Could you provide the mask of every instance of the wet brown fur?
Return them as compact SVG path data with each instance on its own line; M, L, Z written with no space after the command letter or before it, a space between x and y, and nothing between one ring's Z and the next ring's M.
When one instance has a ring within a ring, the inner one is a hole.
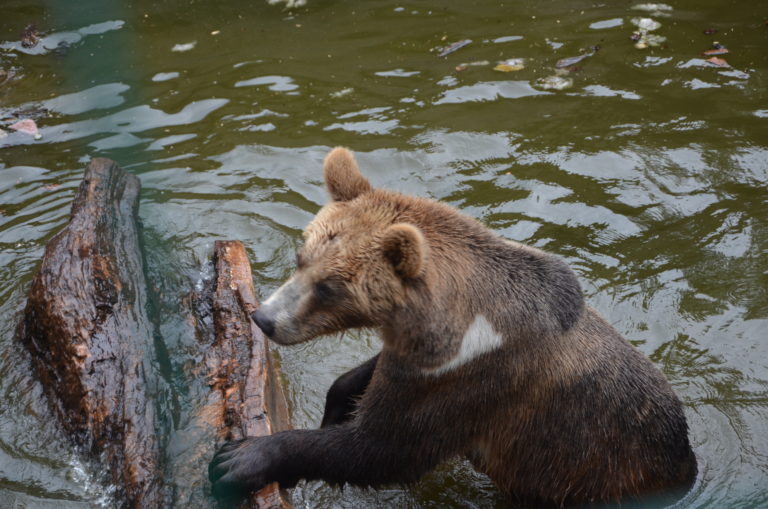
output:
M440 399L439 394L465 392L478 402L460 411L448 425L450 430L462 426L476 427L478 437L467 451L480 470L486 471L503 490L526 499L553 500L557 502L621 499L625 496L663 489L690 480L695 468L681 405L661 373L590 307L583 304L580 296L566 296L564 304L578 307L579 317L567 330L556 316L548 285L559 285L545 276L505 279L506 266L494 266L506 253L546 265L564 263L539 250L501 239L476 221L441 203L371 188L363 176L350 170L354 162L346 149L336 149L327 157L324 174L332 196L345 195L324 209L307 229L305 252L349 280L358 312L367 316L366 324L382 327L385 352L404 369L417 371L438 366L455 355L464 331L476 315L483 313L504 336L505 347L433 381L444 388L420 400L426 413L444 413L447 406L462 408L454 401ZM415 224L425 240L419 256L423 259L422 273L407 275L400 281L378 249L393 224ZM332 164L343 160L343 188L359 190L358 194L333 190L339 179ZM404 334L433 326L453 332ZM373 385L388 384L386 377L374 373ZM502 291L495 287L500 278L513 288ZM674 433L677 444L664 443L665 437ZM470 414L480 416L480 422L471 422Z
M593 309L585 304L575 275L559 257L501 238L478 222L441 203L370 187L348 150L338 147L328 155L323 172L333 201L323 208L306 230L296 276L306 288L323 289L317 296L303 300L294 319L303 326L295 342L352 327L378 327L384 344L380 355L368 363L368 377L349 372L363 381L348 422L327 417L334 388L330 389L324 429L298 431L280 438L280 479L315 478L366 485L414 481L441 461L464 454L512 498L530 503L563 505L634 498L686 487L696 475L696 463L687 438L687 425L681 404L662 374ZM504 340L501 347L445 372L435 371L459 353L465 333L477 315L483 315ZM337 462L334 445L347 451Z

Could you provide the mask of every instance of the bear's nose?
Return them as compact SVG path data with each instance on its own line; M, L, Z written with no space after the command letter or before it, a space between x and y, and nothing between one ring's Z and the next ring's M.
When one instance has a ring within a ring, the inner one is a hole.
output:
M256 324L268 337L273 337L275 330L275 319L268 317L260 308L253 312L251 316L253 320Z

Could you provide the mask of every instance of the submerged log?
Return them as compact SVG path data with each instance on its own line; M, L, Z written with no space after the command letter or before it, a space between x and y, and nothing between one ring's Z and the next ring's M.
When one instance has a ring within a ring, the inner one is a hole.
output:
M267 435L290 427L287 405L269 350L268 341L261 331L249 317L258 305L254 290L250 265L242 243L235 241L217 241L215 245L214 262L216 273L212 301L213 324L215 335L214 342L205 355L205 362L213 392L219 395L219 404L209 410L215 413L220 437L228 440L251 436ZM253 495L247 506L261 509L274 508L291 508L284 494L274 482Z
M243 243L235 241L217 241L214 248L212 277L182 302L183 314L189 317L190 333L197 337L200 355L192 354L199 361L187 363L188 391L193 398L189 405L183 407L179 427L170 439L172 452L168 459L174 506L190 509L209 509L212 505L210 485L207 475L208 465L215 452L225 441L248 436L260 436L291 428L287 406L278 375L278 367L272 360L267 339L249 317L258 304L254 291L250 266ZM253 495L242 507L263 509L290 509L286 495L273 484Z
M158 390L160 380L152 374L153 330L146 313L147 297L137 225L139 180L118 167L116 163L107 159L95 159L85 168L85 176L73 203L69 224L49 241L38 273L33 281L20 330L20 337L31 352L33 367L59 420L81 446L99 460L108 470L120 505L124 507L151 508L164 506L155 410L151 391Z

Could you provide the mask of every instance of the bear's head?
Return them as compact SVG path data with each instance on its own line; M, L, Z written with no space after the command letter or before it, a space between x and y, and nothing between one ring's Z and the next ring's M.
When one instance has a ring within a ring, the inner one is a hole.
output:
M319 336L357 327L375 327L385 323L395 309L405 303L408 288L419 284L425 273L429 255L428 244L421 230L412 223L402 221L405 204L396 193L374 189L361 173L351 152L344 148L336 148L326 157L323 168L325 182L332 201L323 207L304 232L304 246L297 252L297 271L253 313L253 320L271 339L281 344L296 344Z

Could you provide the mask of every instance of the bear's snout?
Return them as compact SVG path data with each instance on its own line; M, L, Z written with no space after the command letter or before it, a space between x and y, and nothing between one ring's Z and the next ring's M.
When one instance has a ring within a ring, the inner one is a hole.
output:
M253 320L263 333L270 338L274 336L275 330L275 322L274 318L267 316L260 308L253 312L251 316Z

